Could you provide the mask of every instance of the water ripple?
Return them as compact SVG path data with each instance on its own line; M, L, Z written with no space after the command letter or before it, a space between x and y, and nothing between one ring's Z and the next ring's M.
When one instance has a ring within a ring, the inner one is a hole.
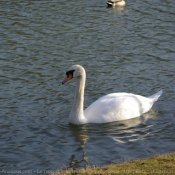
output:
M56 170L64 165L72 167L83 167L87 165L104 165L127 160L138 159L157 154L170 152L174 152L174 147L175 117L174 102L175 104L174 77L175 54L174 47L175 40L174 21L174 11L175 1L171 0L163 1L158 0L154 2L147 0L141 3L137 0L132 2L127 1L127 5L124 9L112 8L106 8L106 4L98 0L94 7L94 1L75 1L58 3L57 1L7 1L1 2L0 10L1 14L0 23L0 76L1 80L0 95L0 167L7 170L16 168L21 170L31 169L35 175L34 169L47 170ZM71 81L65 85L61 85L66 71L72 64L81 64L87 70L87 79L85 93L85 108L104 94L115 92L129 92L148 96L163 88L164 93L150 112L140 117L126 121L103 124L89 124L81 126L68 125L68 118L72 103L75 84Z

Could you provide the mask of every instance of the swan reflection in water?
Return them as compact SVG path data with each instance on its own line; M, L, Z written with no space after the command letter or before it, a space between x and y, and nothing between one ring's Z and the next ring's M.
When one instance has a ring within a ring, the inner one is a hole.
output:
M89 124L78 126L70 124L69 123L69 128L72 132L76 142L79 142L80 146L76 149L79 153L80 150L82 153L82 157L80 158L78 154L76 158L75 154L70 155L68 168L77 168L81 166L82 167L87 167L92 166L90 162L88 162L88 157L86 154L86 149L85 147L87 142L90 137L96 137L100 139L103 139L104 137L108 137L118 144L122 144L122 145L126 142L132 141L132 142L136 141L142 137L144 137L143 133L138 132L139 130L143 130L147 128L152 126L153 125L148 126L148 124L144 124L148 121L147 120L152 118L152 119L156 118L156 114L158 113L152 110L147 113L144 114L140 117L135 118L127 120L102 124ZM137 136L138 139L133 139ZM118 159L117 156L116 159Z
M75 154L72 154L69 159L70 162L69 163L68 167L65 168L75 168L79 167L79 164L83 164L85 167L89 165L87 155L86 157L86 152L85 147L84 149L87 139L88 141L89 136L88 131L87 133L86 127L85 125L77 126L70 124L69 125L69 130L71 130L73 134L74 138L75 136L75 141L80 143L79 147L76 149L79 153L79 151L82 152L82 158L80 160L76 160L78 159Z

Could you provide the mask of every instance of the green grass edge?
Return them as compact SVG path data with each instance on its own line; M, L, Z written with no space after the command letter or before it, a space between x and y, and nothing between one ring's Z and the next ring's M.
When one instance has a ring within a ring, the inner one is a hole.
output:
M152 157L146 158L139 160L135 160L121 163L117 164L112 164L107 166L90 168L84 168L73 170L75 169L69 169L49 174L50 175L96 175L105 175L110 174L110 175L114 174L114 175L118 174L123 175L130 175L135 174L139 175L140 174L144 175L147 174L151 175L158 174L164 175L164 174L168 175L169 174L175 174L175 153L171 153L169 154L157 155Z

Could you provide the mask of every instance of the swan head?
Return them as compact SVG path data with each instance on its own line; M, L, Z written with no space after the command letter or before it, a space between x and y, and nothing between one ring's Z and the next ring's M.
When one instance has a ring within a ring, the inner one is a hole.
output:
M70 67L66 73L66 77L67 76L62 83L63 84L70 80L70 79L75 78L79 78L83 76L85 76L85 71L83 67L79 65L74 65Z

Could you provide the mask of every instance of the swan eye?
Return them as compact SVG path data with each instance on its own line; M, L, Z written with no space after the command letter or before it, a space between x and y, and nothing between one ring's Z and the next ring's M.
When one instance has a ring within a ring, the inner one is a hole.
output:
M67 71L66 74L68 77L69 75L70 73L73 78L73 72L76 70L69 70L71 71Z

